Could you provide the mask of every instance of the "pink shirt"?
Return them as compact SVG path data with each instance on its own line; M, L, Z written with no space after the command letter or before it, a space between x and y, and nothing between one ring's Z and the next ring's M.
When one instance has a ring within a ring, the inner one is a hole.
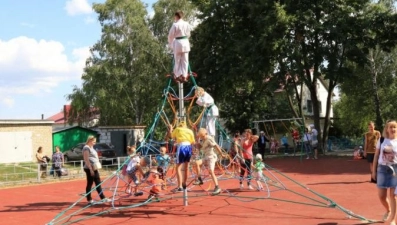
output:
M253 154L252 150L253 146L254 143L248 140L244 140L243 145L242 143L243 152L242 154L244 159L251 159L253 158Z

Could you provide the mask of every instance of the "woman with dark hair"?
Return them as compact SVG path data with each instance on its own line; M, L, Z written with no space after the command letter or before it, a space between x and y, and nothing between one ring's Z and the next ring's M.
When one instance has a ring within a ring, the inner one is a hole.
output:
M43 148L40 146L37 151L36 156L36 158L39 164L40 164L41 178L46 178L47 176L47 168L48 162L47 158L48 158L43 152Z
M64 164L64 157L61 151L59 146L56 146L55 149L55 151L52 156L52 167L54 172L54 176L58 176L60 178L62 174L61 171L62 168Z
M174 74L176 80L180 82L187 82L188 76L189 55L190 49L190 43L188 39L190 37L190 33L193 27L190 24L183 20L183 12L178 10L174 15L175 22L173 24L169 32L168 39L168 47L173 50L174 58L174 66L173 70Z

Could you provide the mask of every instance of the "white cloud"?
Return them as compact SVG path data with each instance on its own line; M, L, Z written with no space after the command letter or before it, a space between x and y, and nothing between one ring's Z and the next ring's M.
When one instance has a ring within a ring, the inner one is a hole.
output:
M91 5L86 1L88 0L68 0L64 8L67 11L68 15L74 16L77 15L86 14L90 14L92 13L92 9Z
M5 97L4 96L1 100L0 98L0 102L3 106L4 105L9 108L12 108L14 105L14 99L8 96Z
M77 80L81 78L86 59L89 57L89 47L77 48L72 50L72 57L68 57L65 52L65 48L62 43L56 41L38 40L22 36L5 41L0 39L0 72L0 101L4 103L6 96L12 96L16 94L33 94L50 93L58 86L60 82L71 80ZM12 103L7 99L8 104Z

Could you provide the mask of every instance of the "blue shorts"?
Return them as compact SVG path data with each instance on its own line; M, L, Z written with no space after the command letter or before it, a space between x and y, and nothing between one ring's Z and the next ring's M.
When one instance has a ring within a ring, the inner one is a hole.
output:
M190 145L179 145L177 146L176 159L176 163L178 164L182 163L186 163L190 162L190 159L192 155L192 146Z
M396 188L397 184L397 176L393 176L393 172L391 168L388 166L382 165L378 165L377 170L377 187L380 188ZM397 172L397 165L393 165L394 170Z

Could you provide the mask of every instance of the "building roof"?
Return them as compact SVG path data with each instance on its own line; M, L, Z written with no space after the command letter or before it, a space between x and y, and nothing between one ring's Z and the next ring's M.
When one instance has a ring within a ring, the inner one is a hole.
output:
M51 125L55 122L51 120L45 120L27 119L20 120L14 119L2 119L4 120L0 120L0 124L4 124L2 125L9 124L30 124L28 125L34 124L38 125L39 124L46 124Z
M57 114L50 116L52 117L47 118L47 120L53 120L55 124L66 124L67 122L67 115L68 115L71 108L71 105L64 105L64 107L62 111L57 113Z
M48 120L50 120L54 121L55 124L65 124L66 122L64 115L64 113L62 112L60 112L48 118L46 119Z
M81 129L92 132L98 133L97 131L87 128L79 126L72 126L68 127L54 127L53 130L53 134L55 133L59 133L65 131L73 129Z

